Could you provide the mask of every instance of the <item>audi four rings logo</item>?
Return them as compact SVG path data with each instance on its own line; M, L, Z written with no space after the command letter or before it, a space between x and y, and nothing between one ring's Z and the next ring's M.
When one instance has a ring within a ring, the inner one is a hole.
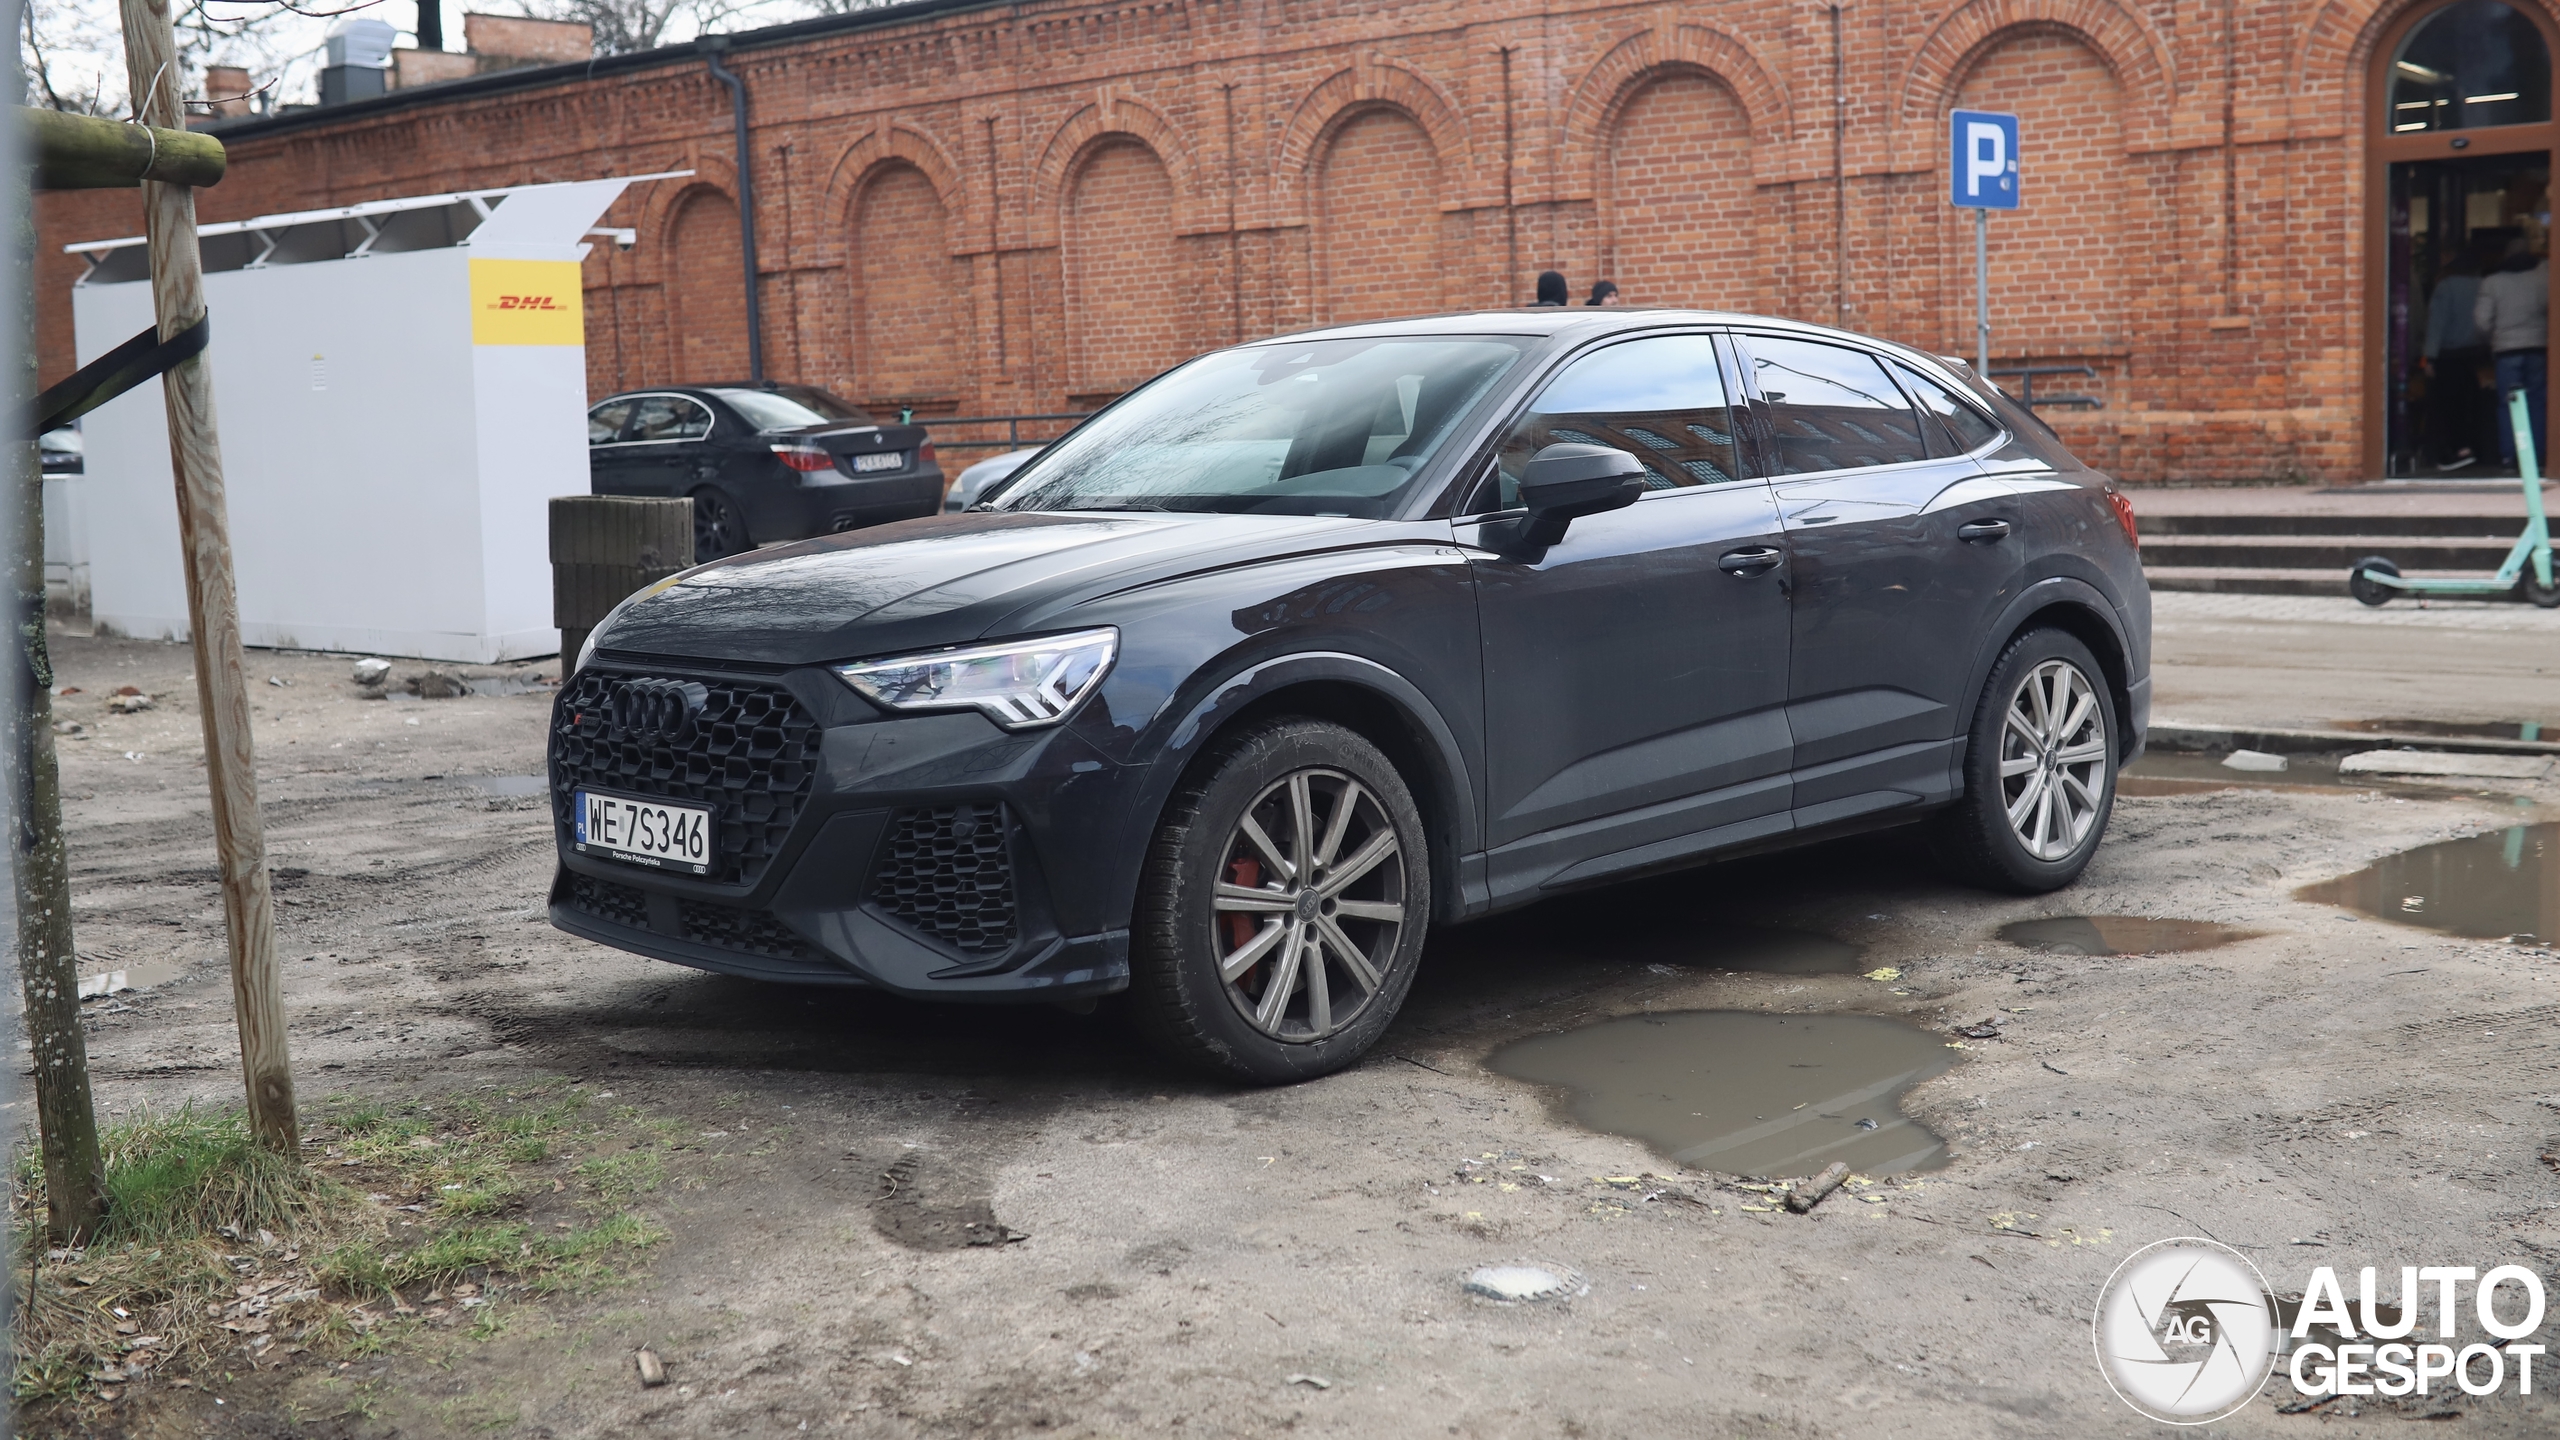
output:
M707 701L707 689L703 684L659 679L641 679L618 683L607 697L606 716L614 731L636 738L654 737L675 742L686 737Z

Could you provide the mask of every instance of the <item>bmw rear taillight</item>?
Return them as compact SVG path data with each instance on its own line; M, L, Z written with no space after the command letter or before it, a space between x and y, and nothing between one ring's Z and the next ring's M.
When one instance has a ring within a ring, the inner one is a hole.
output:
M2135 511L2128 497L2121 492L2110 489L2106 494L2116 519L2130 545L2139 548L2139 537Z
M918 452L917 464L920 468L936 466L938 461L934 443L928 439L922 443Z
M793 470L808 473L818 472L835 468L835 458L826 450L817 446L801 444L780 444L770 447L775 456Z

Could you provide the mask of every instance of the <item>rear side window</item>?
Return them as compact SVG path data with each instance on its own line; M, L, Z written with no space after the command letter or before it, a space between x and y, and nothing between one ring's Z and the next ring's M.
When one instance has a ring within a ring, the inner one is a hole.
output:
M591 409L588 415L588 443L593 446L615 443L632 409L631 400L623 399L606 402Z
M1936 428L1933 440L1947 447L1945 453L1956 455L1967 454L1997 438L2001 432L1986 416L1933 380L1896 361L1894 369Z
M713 419L707 407L681 396L646 396L636 400L631 437L634 441L671 441L701 439L709 433Z
M1917 415L1876 356L1849 347L1784 337L1754 335L1741 337L1763 399L1767 402L1777 445L1774 470L1782 476L1904 463L1928 458Z
M1546 445L1560 443L1600 444L1630 452L1644 464L1648 488L1657 490L1730 483L1742 478L1729 402L1711 336L1672 334L1612 344L1576 360L1554 378L1504 435L1498 458L1500 496L1476 508L1509 508L1517 503L1517 480L1527 461Z

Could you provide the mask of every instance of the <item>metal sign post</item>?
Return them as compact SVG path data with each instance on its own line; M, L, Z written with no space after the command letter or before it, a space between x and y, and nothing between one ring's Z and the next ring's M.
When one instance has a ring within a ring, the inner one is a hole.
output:
M1989 382L1990 333L1988 282L1987 216L1992 209L2015 210L2020 205L2019 122L2015 115L1967 110L1950 111L1950 198L1953 205L1974 210L1976 235L1976 369Z

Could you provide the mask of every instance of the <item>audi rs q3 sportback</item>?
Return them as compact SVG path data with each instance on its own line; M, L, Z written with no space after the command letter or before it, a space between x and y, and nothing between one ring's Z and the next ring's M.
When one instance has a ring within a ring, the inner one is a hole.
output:
M560 863L549 915L575 935L707 971L950 1000L1083 1002L1112 995L1167 1053L1257 1083L1307 1078L1349 1065L1380 1037L1412 982L1427 930L1569 890L1869 828L1926 822L1952 865L1982 885L2033 893L2073 882L2105 832L2119 768L2141 750L2148 708L2149 614L2130 504L2040 422L1953 361L1829 329L1730 314L1613 309L1461 315L1320 330L1214 352L1173 369L1079 426L963 513L904 521L705 564L629 599L599 626L557 702L548 751Z

